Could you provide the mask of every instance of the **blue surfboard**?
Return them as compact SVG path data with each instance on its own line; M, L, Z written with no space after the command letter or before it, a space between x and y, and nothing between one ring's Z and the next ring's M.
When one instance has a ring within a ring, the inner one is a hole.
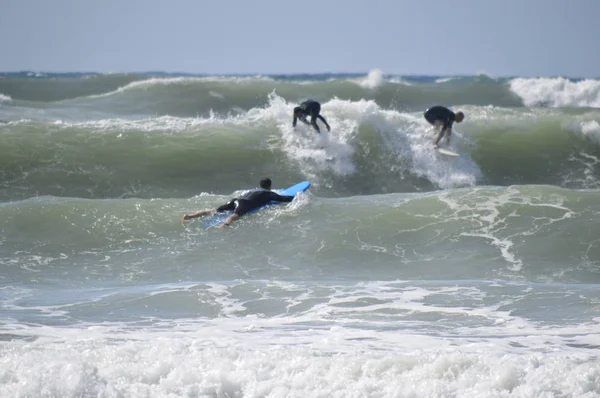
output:
M283 190L272 190L275 192L283 196L294 196L299 193L308 190L311 184L309 181L304 181ZM206 228L211 227L222 224L232 213L232 211L226 211L228 212L217 213L213 215L206 218L203 223ZM273 201L263 206L255 209L254 209L246 214L250 214L256 212L260 210L281 203L279 202Z

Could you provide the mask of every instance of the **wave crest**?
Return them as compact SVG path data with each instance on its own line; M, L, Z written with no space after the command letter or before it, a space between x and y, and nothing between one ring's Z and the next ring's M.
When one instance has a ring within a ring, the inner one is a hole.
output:
M535 78L533 79L521 78L511 80L510 85L511 90L523 100L524 105L529 106L568 107L600 107L600 81L589 79L578 81L574 81L564 78Z

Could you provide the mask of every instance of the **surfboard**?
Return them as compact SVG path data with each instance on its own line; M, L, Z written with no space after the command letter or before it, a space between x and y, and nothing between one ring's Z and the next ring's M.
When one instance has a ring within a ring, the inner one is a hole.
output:
M299 183L285 189L281 190L272 190L275 192L283 196L294 196L299 193L308 190L311 184L309 181L304 181ZM232 213L232 211L228 211L221 213L217 213L213 215L206 218L203 223L205 227L209 228L218 225L222 224ZM248 214L254 213L260 210L281 203L279 202L273 201L263 206L255 209L254 209L247 213Z
M437 148L437 150L440 154L444 154L445 155L457 157L460 156L458 153L445 149L441 148Z

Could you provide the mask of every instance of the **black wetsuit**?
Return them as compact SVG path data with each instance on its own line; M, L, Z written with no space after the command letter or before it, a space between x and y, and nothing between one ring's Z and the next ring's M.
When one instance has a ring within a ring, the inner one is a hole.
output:
M447 129L451 129L456 116L454 112L445 107L441 106L434 106L426 111L424 114L425 119L434 126L436 121L443 121L443 130Z
M325 119L320 114L321 107L320 103L314 100L308 100L303 102L298 106L294 110L293 127L295 127L297 122L298 115L297 114L298 110L304 117L304 122L306 116L311 116L311 120L310 124L320 133L320 129L316 123L317 119L321 119L329 129L329 126Z
M294 196L283 196L269 190L262 189L258 189L249 192L238 198L232 200L226 204L217 208L217 212L222 212L231 210L240 217L252 210L267 204L272 201L283 202L291 202L294 198Z
M303 102L295 109L301 109L305 115L317 116L320 113L321 107L320 103L314 100L308 100Z

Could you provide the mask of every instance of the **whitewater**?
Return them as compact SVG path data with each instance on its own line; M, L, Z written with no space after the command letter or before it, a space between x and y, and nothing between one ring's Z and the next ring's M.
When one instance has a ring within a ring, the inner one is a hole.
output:
M600 226L600 80L559 77L394 76L375 69L367 74L209 76L184 74L0 73L0 397L600 397ZM289 204L247 216L225 231L203 228L201 220L181 224L183 214L217 206L257 185L262 177L270 177L276 189L310 179L312 187ZM434 133L422 113L434 104L465 112L465 121L455 125L449 148L461 154L458 158L442 156L431 149ZM332 130L319 135L307 125L292 126L292 108L309 97L318 101Z

